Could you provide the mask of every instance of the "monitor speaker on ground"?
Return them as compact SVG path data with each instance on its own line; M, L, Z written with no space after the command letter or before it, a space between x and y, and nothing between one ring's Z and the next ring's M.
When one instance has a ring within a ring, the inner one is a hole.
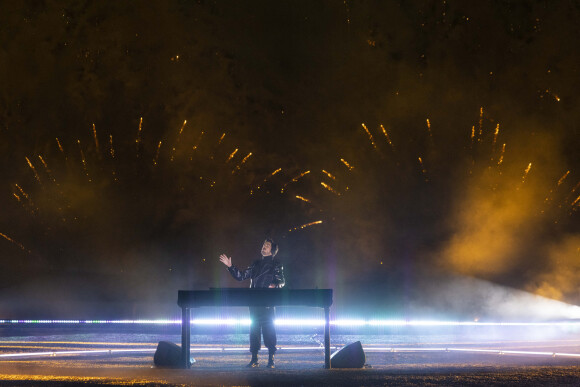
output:
M168 367L175 368L181 366L181 347L174 343L167 341L160 341L154 355L154 364L159 367Z
M366 358L360 341L358 341L347 345L341 349L331 355L331 368L363 368Z

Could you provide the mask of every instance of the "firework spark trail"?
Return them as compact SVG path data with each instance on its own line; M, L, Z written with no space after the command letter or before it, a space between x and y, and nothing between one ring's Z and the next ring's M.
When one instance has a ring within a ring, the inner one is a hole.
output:
M26 248L21 244L13 239L4 234L0 232L0 236L1 236L10 242L14 244L24 251L29 253L30 255L31 251Z
M424 165L423 161L421 157L418 157L418 159L421 169L423 176L424 174L425 181L428 181L427 175L427 171Z
M175 144L171 149L170 160L172 162L174 161L174 157L176 150L176 148L180 142L180 138L183 131L187 122L185 119L178 133Z
M478 137L477 141L480 142L482 141L483 125L483 107L480 108L479 125Z
M272 177L278 173L283 169L281 168L279 168L275 170L267 176L264 179L261 184L256 187L256 191L257 190L261 189L261 185L267 182L268 179Z
M491 160L493 160L493 156L495 153L495 147L497 140L499 132L499 127L500 127L499 123L498 123L495 129L492 145L492 156Z
M326 189L334 194L338 196L341 196L341 193L337 191L332 187L324 182L321 182L321 185Z
M22 203L23 207L28 210L33 214L34 214L38 211L36 209L35 211L35 206L29 195L21 188L19 184L15 183L13 187L16 187L23 197L25 197L28 203L28 208L22 202L17 194L14 194L18 201Z
M225 137L226 135L225 131L220 138L218 142L218 145L220 145Z
M323 168L322 172L326 175L333 180L335 180L336 182L336 177L331 174L325 170Z
M160 151L162 145L162 141L159 141L155 156L153 160L153 165L154 167L157 166L159 157Z
M381 124L380 126L383 133L389 145L391 146L393 150L395 149L393 144L387 132L387 131L383 125Z
M60 151L63 155L65 158L66 161L67 159L67 157L61 144L58 138L56 138L56 141L58 145L58 147Z
M349 170L349 171L355 168L353 167L355 166L353 166L344 159L342 157L340 160Z
M553 199L553 195L555 191L564 181L567 177L569 175L570 171L568 170L558 181L555 188L550 189L544 201L546 203L547 203Z
M80 140L77 140L81 157L81 159L83 167L85 174L87 177L89 182L91 182L92 181L88 172L87 164L85 156L83 151L82 148Z
M563 182L568 176L570 174L570 170L569 170L558 180L557 185L558 186L560 186Z
M42 183L38 174L34 166L28 158L29 157L25 157L26 160L29 166L32 170L36 179L41 186L42 184Z
M317 221L316 221L301 225L288 230L289 232L293 232L294 231L303 229L314 225L323 223L323 221L321 220Z
M311 202L310 200L303 197L299 195L294 196L298 199L308 203L312 203Z
M524 175L522 177L522 184L525 183L525 180L528 174L531 169L532 165L532 163L530 162L524 172Z
M198 148L202 138L204 136L205 132L203 131L202 130L196 141L192 149L194 151Z
M470 135L471 143L471 150L473 147L475 136L475 126L472 126L471 131L471 137Z
M372 135L364 123L361 124L363 128L367 134L372 145L374 149L378 149L377 148L376 144Z
M95 124L93 122L92 126L94 139L96 150L97 156L98 154L99 159L101 159L101 154L98 140L96 128Z
M135 142L136 142L136 157L139 158L140 156L140 151L142 140L141 136L142 132L142 127L143 119L141 116L140 120L137 135Z
M242 159L242 160L235 168L231 173L233 174L237 171L239 171L245 162L252 156L252 152L251 152L246 156Z
M111 158L111 160L115 161L115 152L113 144L113 137L111 133L109 140L109 144L110 148L109 151ZM116 175L116 169L113 161L111 168L111 173L115 182L118 182L118 179Z
M232 160L232 159L238 151L238 148L237 148L231 153L226 161L226 163L227 163Z
M58 186L59 185L56 180L52 174L52 173L44 159L43 159L41 155L38 155L38 157L42 163L44 167L46 172L49 177L54 183L54 184Z
M502 147L502 151L501 151L499 159L497 165L499 166L503 163L504 157L506 146L505 142Z
M429 118L427 118L426 121L426 123L428 131L429 136L432 137L431 126L431 124Z
M306 175L310 173L310 171L308 170L295 177L286 183L285 183L281 189L281 193L284 193L285 188L290 184L296 182L300 179Z

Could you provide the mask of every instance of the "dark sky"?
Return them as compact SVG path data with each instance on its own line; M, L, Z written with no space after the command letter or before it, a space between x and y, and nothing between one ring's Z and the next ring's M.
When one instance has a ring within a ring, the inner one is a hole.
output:
M0 213L1 307L7 317L94 316L97 304L105 314L121 315L131 303L134 318L173 310L176 289L245 285L232 282L217 258L221 252L233 256L234 263L245 267L256 257L266 235L279 240L290 288L333 287L338 305L364 305L395 313L411 313L429 306L469 317L488 309L480 283L520 290L571 303L580 303L576 285L580 277L580 186L580 110L578 94L580 79L580 4L576 1L224 1L1 1L0 8ZM464 301L453 298L460 288Z

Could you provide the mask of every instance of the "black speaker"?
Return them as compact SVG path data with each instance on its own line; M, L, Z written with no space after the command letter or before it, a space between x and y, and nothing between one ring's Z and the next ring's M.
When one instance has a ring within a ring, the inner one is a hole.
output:
M181 366L181 347L171 342L165 341L160 341L154 355L154 364L159 367L169 367L173 368Z
M332 354L330 360L331 368L363 368L366 358L360 341L358 341L347 345L341 349Z

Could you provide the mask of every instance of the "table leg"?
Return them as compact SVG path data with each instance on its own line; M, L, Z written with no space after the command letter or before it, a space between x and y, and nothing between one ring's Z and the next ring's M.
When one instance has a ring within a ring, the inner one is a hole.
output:
M187 369L191 368L190 355L190 320L191 316L190 312L190 308L184 307L182 309L182 353L181 358L182 356L182 367Z
M329 307L325 307L325 327L324 334L325 356L325 366L326 370L331 368L330 355L330 318Z

